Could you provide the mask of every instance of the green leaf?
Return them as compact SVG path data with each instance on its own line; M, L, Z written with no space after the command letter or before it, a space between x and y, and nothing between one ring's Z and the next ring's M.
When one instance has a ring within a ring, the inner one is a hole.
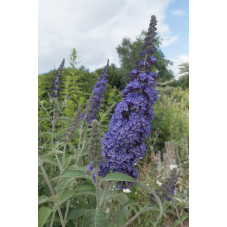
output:
M50 157L49 158L45 158L43 161L43 163L49 164L54 166L58 166L59 165L57 161L57 160L54 159Z
M96 196L96 190L94 189L88 189L90 190L80 191L75 191L75 196L87 195Z
M138 204L134 201L132 200L130 200L124 204L123 203L123 207L126 206L133 206Z
M180 219L181 220L175 220L175 221L172 226L173 227L175 227L180 224L184 222L189 216L189 214L188 213L184 213Z
M69 117L65 116L59 116L57 120L60 121L64 122L65 123L69 123L73 120Z
M134 201L130 200L129 201L122 205L122 207L127 207L131 210L132 210L136 213L137 213L137 209L136 208L138 204Z
M105 176L101 181L101 182L113 180L111 181L124 181L133 182L137 182L137 179L134 178L125 174L120 173L116 172L112 173L111 173Z
M96 196L96 190L94 186L90 184L80 184L82 185L78 185L74 190L75 192L75 196L85 195L89 195Z
M44 196L39 196L38 199L38 205L40 205L44 203L48 202L52 201L50 202L55 202L56 200L56 196L46 197L48 196L42 195Z
M124 193L118 193L114 195L113 195L106 199L112 199L117 201L121 203L122 204L126 203L127 201L128 203L128 198L126 194Z
M52 210L48 207L43 206L43 207L40 208L38 212L38 227L43 227L43 226L47 221L49 217L52 212Z
M127 222L127 220L129 212L127 209L123 209L119 211L116 217L116 223L117 227L119 227L123 225L123 224Z
M146 211L147 210L154 211L155 210L156 211L160 211L160 208L156 207L147 207Z
M49 198L46 196L39 196L38 199L38 205L39 205L48 201Z
M85 214L84 222L83 223L83 227L107 227L108 225L106 219L106 215L104 211L102 210L104 209L91 209L93 210L88 210Z
M75 192L73 191L65 191L60 195L59 200L60 204L64 203L66 201L73 196L74 196Z
M72 179L81 178L88 178L84 172L85 171L79 170L70 170L63 172L62 175L59 176L53 179L52 180L52 181L57 180L60 178L74 178Z
M43 152L42 156L40 158L43 160L49 157L56 155L60 153L64 153L61 151L56 150L54 151L49 151L44 153L43 151L42 154Z
M67 218L68 221L74 219L75 219L84 215L85 215L85 212L89 210L85 208L75 208L71 210L68 216L68 220Z
M83 191L95 189L94 185L88 184L81 184L77 185L78 186L74 189L77 191Z
M74 179L72 178L66 178L64 179L58 183L56 187L56 192L57 190L58 195L62 195L61 194L65 189Z

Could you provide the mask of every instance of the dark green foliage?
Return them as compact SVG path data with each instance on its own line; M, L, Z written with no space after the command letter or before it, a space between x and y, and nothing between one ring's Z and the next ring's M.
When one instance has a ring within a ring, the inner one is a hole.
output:
M115 87L120 90L122 90L124 85L122 82L121 69L116 67L114 64L112 64L109 66L108 73L108 84L112 86L110 87ZM100 75L104 68L99 68L101 69L96 69L98 70L94 71Z

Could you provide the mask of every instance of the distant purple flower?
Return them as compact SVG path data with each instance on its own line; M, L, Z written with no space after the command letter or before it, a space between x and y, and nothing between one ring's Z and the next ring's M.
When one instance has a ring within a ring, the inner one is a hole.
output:
M96 119L98 111L99 111L101 105L101 101L104 96L104 93L106 89L107 79L108 75L109 59L106 66L102 72L94 88L94 93L93 102L90 110L88 110L89 112L89 116L86 117L86 120L90 126L91 122L92 124L92 120ZM85 114L85 110L81 116L81 118L84 118ZM86 111L86 107L87 107L86 105L85 109Z
M174 168L171 172L169 177L167 178L163 184L162 183L158 190L156 190L156 193L163 202L165 199L169 201L172 201L172 197L174 196L177 182L178 178L180 174L180 173L177 172L177 168ZM154 203L154 197L152 193L149 197L150 202Z
M60 81L62 71L64 67L65 59L63 59L56 73L56 75L53 79L53 88L50 90L53 92L52 95L53 97L57 98L59 97L59 93L61 90L60 86L62 82L61 79Z
M135 166L138 160L144 156L146 150L145 139L150 133L151 126L150 123L154 117L153 111L151 107L157 100L157 93L153 87L155 85L156 73L150 71L152 65L156 64L157 60L151 55L156 49L153 43L153 38L156 34L156 27L157 22L155 16L152 16L151 19L148 32L142 47L142 51L139 55L139 58L136 63L137 68L130 72L130 81L127 86L122 92L123 100L116 106L114 115L112 117L109 124L109 129L103 139L103 149L102 153L105 160L104 162L100 162L100 169L98 172L99 176L104 176L110 172L120 172L138 179L138 172ZM121 189L128 188L134 184L130 182L117 182L117 187Z

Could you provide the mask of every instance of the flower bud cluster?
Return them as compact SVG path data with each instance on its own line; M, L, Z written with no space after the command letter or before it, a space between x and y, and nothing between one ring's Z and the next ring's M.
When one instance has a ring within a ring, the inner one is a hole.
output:
M60 86L62 82L60 79L62 75L61 74L64 67L65 59L63 59L58 69L57 70L56 75L53 79L53 84L52 93L53 91L52 96L56 98L60 97L59 96L59 93L61 90Z
M92 105L90 110L89 108L89 113L87 113L87 116L85 120L86 120L89 125L91 124L93 119L96 119L98 111L99 111L101 105L101 101L104 96L104 93L106 89L107 79L108 75L109 59L106 66L102 72L95 86L93 92L94 90L94 95ZM81 117L84 118L85 114L85 110L83 114ZM86 111L86 106L85 109Z
M157 61L152 55L156 49L154 45L153 45L157 22L155 16L152 16L147 35L137 62L136 63L137 68L130 72L130 80L126 88L122 92L123 100L116 106L114 115L112 117L109 124L109 129L103 139L103 149L102 153L105 160L104 162L100 162L100 168L98 172L98 176L104 176L110 172L120 172L138 179L138 172L135 166L138 160L144 156L146 150L145 139L150 133L151 126L150 123L154 117L152 106L157 100L157 93L154 88L156 84L155 80L157 77L156 73L151 71L151 66L156 64ZM134 183L130 182L117 182L117 187L123 189L131 187Z
M101 133L99 129L99 123L95 118L92 122L92 127L90 133L89 144L87 153L88 155L88 159L91 161L90 166L91 168L96 167L96 169L99 165L99 162L102 161L104 161L104 159L102 155L102 142Z

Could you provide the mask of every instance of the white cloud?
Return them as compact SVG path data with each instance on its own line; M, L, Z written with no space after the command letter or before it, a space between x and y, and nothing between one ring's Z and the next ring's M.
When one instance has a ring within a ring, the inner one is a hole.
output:
M172 10L171 13L172 15L181 16L185 15L186 13L184 11L177 9L176 10Z
M178 40L178 36L174 36L170 37L166 36L168 37L165 37L165 39L163 39L161 46L162 47L166 47L174 43Z
M176 79L178 79L180 77L179 70L179 65L186 62L189 62L189 56L188 56L184 54L180 55L178 55L176 59L171 59L171 60L173 63L173 65L168 67L170 68L168 69L171 69L173 72Z
M48 71L54 67L57 68L61 62L62 58L66 58L66 66L68 65L70 51L75 47L78 52L78 59L79 63L88 67L91 71L106 64L107 57L110 59L110 63L114 63L119 66L119 59L116 51L116 47L121 41L124 36L133 39L143 30L147 30L151 14L156 14L158 22L157 29L163 39L163 46L168 46L177 40L177 36L172 36L169 26L164 21L167 8L170 0L108 0L85 0L81 1L77 0L70 0L66 1L56 0L39 0L39 73Z

